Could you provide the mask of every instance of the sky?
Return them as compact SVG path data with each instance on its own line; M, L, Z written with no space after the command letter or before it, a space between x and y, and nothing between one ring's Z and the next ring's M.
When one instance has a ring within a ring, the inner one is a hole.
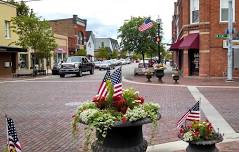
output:
M32 8L37 15L47 20L54 19L72 18L73 14L78 15L79 18L83 19L87 19L87 30L92 30L97 37L109 37L117 39L118 31L119 27L123 25L125 21L130 19L132 17L151 17L155 22L159 15L162 21L163 30L163 34L164 32L162 43L171 43L171 24L173 12L174 8L173 7L175 0L41 0L39 1L32 1L26 2L29 7Z

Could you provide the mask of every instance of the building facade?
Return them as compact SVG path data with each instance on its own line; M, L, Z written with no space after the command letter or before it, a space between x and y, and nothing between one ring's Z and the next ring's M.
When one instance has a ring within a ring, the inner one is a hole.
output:
M95 44L95 48L96 50L102 48L109 48L111 52L114 50L119 51L120 48L119 47L118 41L114 39L110 38L96 38Z
M95 36L93 32L91 31L87 31L86 40L86 50L88 58L92 61L94 61L94 57L95 45Z
M57 34L54 34L55 42L56 40L57 47L54 52L53 55L54 58L51 59L51 62L54 63L58 63L64 60L68 57L69 52L68 51L68 37L66 36L61 35Z
M54 33L66 36L68 37L68 51L70 55L73 55L77 50L82 49L86 49L86 30L87 20L78 18L78 16L77 15L73 15L73 18L62 19L54 20L50 20L48 21Z
M170 48L173 52L173 61L177 64L178 68L182 71L184 76L197 76L206 77L210 76L215 77L223 77L227 72L227 54L226 37L224 34L226 33L228 25L228 0L178 0L174 4L174 13L172 23L172 40L173 42ZM233 76L239 76L239 49L238 45L239 37L239 33L235 31L239 31L239 1L233 0L233 23L234 31L233 38L235 43L233 51Z
M15 6L8 3L0 0L0 76L10 76L15 72L18 67L18 52L25 52L28 50L20 48L16 46L15 46L13 42L17 41L18 37L12 30L11 27L11 18L16 16L16 8Z

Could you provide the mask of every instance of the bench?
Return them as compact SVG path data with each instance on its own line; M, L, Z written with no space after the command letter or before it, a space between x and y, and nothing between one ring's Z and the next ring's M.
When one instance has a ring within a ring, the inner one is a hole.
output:
M13 74L13 77L26 76L33 76L33 71L32 70L24 69L18 69L17 68L16 73Z

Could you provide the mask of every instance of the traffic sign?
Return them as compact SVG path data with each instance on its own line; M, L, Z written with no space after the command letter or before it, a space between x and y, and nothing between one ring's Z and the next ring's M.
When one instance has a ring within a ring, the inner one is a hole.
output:
M216 38L224 39L228 38L228 35L226 34L218 34L217 33Z

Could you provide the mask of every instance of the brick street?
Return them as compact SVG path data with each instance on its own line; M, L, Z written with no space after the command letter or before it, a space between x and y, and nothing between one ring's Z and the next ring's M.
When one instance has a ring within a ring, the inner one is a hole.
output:
M83 135L79 134L78 139L74 141L71 131L71 117L77 107L69 103L77 103L89 100L95 95L105 72L96 70L94 75L90 75L86 74L82 77L75 77L59 78L59 76L49 76L45 78L22 81L18 81L12 80L5 82L1 79L0 84L0 147L1 150L6 143L6 135L4 114L6 114L14 119L20 142L22 145L24 152L75 152L82 151L83 145L82 141ZM152 145L180 140L177 137L176 121L195 103L195 100L186 87L182 86L171 86L149 85L136 84L128 82L123 82L123 88L133 87L141 92L139 93L144 96L146 101L153 101L159 103L161 107L160 112L162 116L158 123L159 125L155 131L153 136L151 136L151 124L145 125L144 128L144 136ZM239 121L238 112L239 106L237 103L239 96L238 92L239 88L216 88L200 87L199 89L230 125L237 133L239 130ZM125 76L132 74L131 67L125 67ZM202 119L205 119L204 114Z

